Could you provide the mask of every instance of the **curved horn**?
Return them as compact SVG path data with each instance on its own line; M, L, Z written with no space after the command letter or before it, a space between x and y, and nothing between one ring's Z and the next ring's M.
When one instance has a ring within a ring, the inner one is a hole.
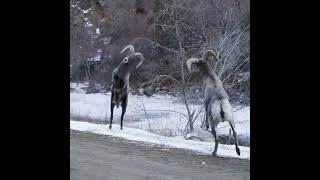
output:
M211 50L206 50L203 54L202 58L201 59L202 61L207 62L207 57L208 59L209 54L212 54L214 58L214 61L218 60L217 59L216 54Z
M190 73L191 71L191 67L193 63L196 63L200 61L199 59L195 58L192 58L188 59L186 63L187 67L187 68L189 71Z
M135 50L133 46L133 45L130 44L126 46L120 53L122 53L128 49L129 49L129 54L133 54L135 51Z
M134 56L138 57L140 59L139 64L135 67L138 68L144 61L144 56L140 53L134 53Z

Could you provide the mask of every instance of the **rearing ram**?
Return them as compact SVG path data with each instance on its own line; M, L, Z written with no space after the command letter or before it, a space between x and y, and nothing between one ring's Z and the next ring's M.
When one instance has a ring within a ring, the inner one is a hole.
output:
M208 58L210 54L213 56L214 60L217 60L215 53L211 50L206 50L203 55L201 59L193 58L188 59L186 63L189 72L191 72L191 67L194 63L200 70L200 74L203 80L203 90L205 98L206 123L210 122L213 135L215 139L215 147L212 153L213 157L217 155L218 143L218 138L216 132L216 128L218 123L226 121L230 124L234 136L236 149L237 154L240 155L240 150L238 144L237 135L235 129L235 125L233 117L233 109L228 96L224 89L221 81L214 71L209 62Z
M122 131L123 120L124 114L125 114L128 102L128 96L130 88L129 84L129 80L131 72L142 64L144 60L144 56L140 53L136 53L134 48L133 46L129 44L119 53L122 53L128 49L129 49L129 53L127 55L122 61L117 68L113 71L112 75L111 96L111 112L109 129L113 128L112 127L113 114L114 106L116 105L118 109L120 102L122 107L121 122L120 127ZM138 64L134 67L135 66L133 65L137 63L138 60Z

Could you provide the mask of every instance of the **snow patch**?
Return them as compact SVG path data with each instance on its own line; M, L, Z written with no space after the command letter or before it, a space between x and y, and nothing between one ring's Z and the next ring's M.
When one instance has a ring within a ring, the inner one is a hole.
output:
M152 127L152 132L169 136L182 136L184 128L187 123L187 118L182 114L188 114L184 104L179 102L178 98L167 95L155 95L151 97L140 96L129 94L130 98L125 116L124 124L129 127L148 130ZM70 112L82 116L89 116L95 119L101 119L101 121L110 118L110 111L109 107L110 103L110 92L104 94L100 93L92 94L84 94L85 92L77 90L78 93L70 93ZM234 118L236 124L235 127L238 136L250 137L250 107L246 107L236 111L240 107L234 107ZM201 118L203 118L204 114L202 114L195 123L195 130L194 135L202 137L206 140L211 139L212 142L212 136L200 128L201 122ZM228 136L230 127L227 122L218 123L217 130L217 134L219 135L223 134ZM121 112L121 108L114 108L114 123L119 123ZM200 109L200 105L194 105L190 105L191 110L196 109Z
M111 36L107 36L109 37L101 38L101 41L105 42L104 43L104 45L109 44L111 39Z
M87 92L83 89L89 87L89 83L83 83L85 84L79 83L70 83L70 89L74 90L72 91L76 93L82 93L80 94L85 93Z
M96 30L96 34L100 35L100 31L98 27Z
M89 61L96 61L94 62L100 61L101 57L101 55L99 54L94 57L89 59Z
M86 10L82 10L83 13L86 14L92 9L90 8Z
M85 27L92 27L93 25L89 20L87 23L86 21Z
M70 124L70 129L76 130L84 132L89 132L98 134L107 135L118 137L133 141L137 141L142 142L164 146L174 148L178 148L191 150L201 154L211 155L214 147L214 142L203 142L191 140L185 140L182 136L176 137L167 137L151 133L147 131L128 127L123 127L123 130L120 130L120 126L116 124L113 124L113 128L111 129L106 125L88 123L86 122L72 121L71 119ZM221 157L230 157L244 159L250 159L250 147L244 147L240 146L241 155L239 157L236 153L234 145L229 145L219 144L219 149L218 147L217 155Z

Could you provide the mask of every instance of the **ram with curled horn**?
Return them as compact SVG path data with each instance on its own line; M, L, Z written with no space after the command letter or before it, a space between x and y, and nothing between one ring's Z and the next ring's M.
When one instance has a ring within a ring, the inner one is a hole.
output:
M217 59L216 54L212 50L208 50L203 53L202 59L195 58L191 58L187 60L186 64L190 73L192 69L192 65L196 65L199 68L200 72L198 75L202 77L203 83L203 91L205 98L204 102L206 114L206 128L209 129L209 121L211 126L211 131L214 137L215 141L215 147L212 153L213 157L217 155L218 143L218 138L216 130L218 123L226 121L231 127L235 141L236 151L239 156L240 154L240 150L238 145L237 134L235 130L235 125L233 117L233 109L231 104L229 101L229 97L225 91L221 81L214 71L212 67L209 62L209 56L211 55L216 62Z
M139 68L144 61L144 57L141 53L135 52L135 48L132 46L134 45L128 44L120 53L126 52L124 51L129 50L127 54L116 69L115 68L112 74L111 95L111 107L110 105L111 112L109 129L112 129L113 111L115 106L118 108L121 103L122 110L120 127L122 131L123 122L123 118L126 111L127 106L128 102L128 96L130 88L129 84L129 80L130 76L134 69L135 69ZM138 64L135 66L133 65Z

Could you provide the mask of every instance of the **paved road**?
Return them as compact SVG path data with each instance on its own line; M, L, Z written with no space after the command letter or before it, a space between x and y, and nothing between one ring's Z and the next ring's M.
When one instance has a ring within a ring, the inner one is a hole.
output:
M113 137L75 131L71 130L70 135L70 162L71 180L92 180L96 179L103 180L141 180L145 179L156 180L175 180L180 179L187 180L191 179L198 180L216 180L238 179L243 180L250 179L250 161L237 159L212 157L210 156L197 155L190 151L177 149L164 149L160 147L156 147Z

